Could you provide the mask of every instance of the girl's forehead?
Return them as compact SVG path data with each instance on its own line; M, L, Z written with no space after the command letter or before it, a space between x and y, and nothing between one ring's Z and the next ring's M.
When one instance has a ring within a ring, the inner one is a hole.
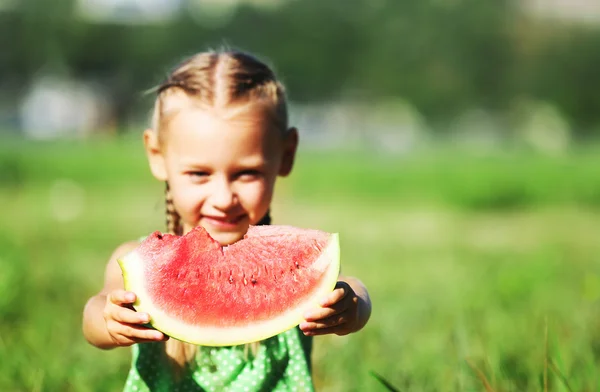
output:
M241 129L251 128L269 130L275 127L275 123L271 112L263 106L251 104L247 105L231 107L219 108L196 106L188 106L172 112L166 127L170 130L183 128L188 129L198 128L220 130L225 131L236 128ZM271 136L269 132L263 136Z
M268 155L275 153L281 148L282 142L281 132L274 127L268 115L262 111L256 110L248 110L240 111L234 115L223 116L217 111L200 108L184 108L172 117L168 123L166 140L167 150L192 157L201 155L208 157L219 155L228 156Z

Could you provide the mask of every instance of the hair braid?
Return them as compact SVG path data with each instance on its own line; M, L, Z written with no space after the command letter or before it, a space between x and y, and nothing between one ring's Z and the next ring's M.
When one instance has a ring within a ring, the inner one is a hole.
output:
M165 347L165 352L171 364L175 379L180 380L183 374L184 368L192 363L192 361L197 352L197 348L193 345L175 340L176 339L171 339L164 343ZM175 209L168 182L165 182L165 197L166 221L167 231L172 234L179 235L183 235L183 229L180 216Z
M166 218L166 226L168 232L177 235L182 235L183 233L182 226L180 220L181 220L179 215L175 209L170 192L170 188L168 182L165 182L165 196Z

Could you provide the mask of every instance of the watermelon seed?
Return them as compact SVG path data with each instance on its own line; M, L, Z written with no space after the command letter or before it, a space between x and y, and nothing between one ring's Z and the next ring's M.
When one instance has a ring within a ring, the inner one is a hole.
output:
M158 233L157 236L158 239L162 239L163 237L162 233Z
M231 284L235 283L234 282L233 276L232 275L232 271L230 271L229 282Z
M296 269L299 269L300 267L299 263L296 261L295 260L295 265Z
M257 282L258 281L254 278L253 274L251 278L251 282L254 286Z
M246 286L248 282L247 281L246 276L245 278L245 273L243 276L243 282L245 286Z

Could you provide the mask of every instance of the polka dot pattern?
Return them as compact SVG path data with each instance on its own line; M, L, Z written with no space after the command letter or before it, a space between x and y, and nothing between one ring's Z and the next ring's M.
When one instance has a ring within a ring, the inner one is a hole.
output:
M124 392L190 392L213 391L249 392L268 391L288 391L295 392L314 391L310 369L310 353L312 345L312 338L304 336L299 329L295 328L262 342L254 355L242 346L226 347L200 347L195 362L186 373L175 381L163 347L160 343L145 343L132 346L133 364L125 384Z

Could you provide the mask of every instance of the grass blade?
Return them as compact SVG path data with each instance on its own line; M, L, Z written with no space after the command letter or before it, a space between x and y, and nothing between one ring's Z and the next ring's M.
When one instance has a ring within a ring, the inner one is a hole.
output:
M566 378L554 363L553 361L549 361L549 365L550 369L554 372L561 381L565 387L566 387L569 392L573 392L573 391L568 382Z
M548 345L549 347L548 340L548 321L547 316L544 321L544 359L543 380L543 384L544 392L548 392Z
M484 387L487 392L495 392L491 385L487 379L484 373L476 367L474 363L468 358L466 360L467 363L476 374L482 383Z
M387 391L396 392L401 392L396 388L388 381L382 376L375 372L371 370L370 372L371 376L375 378L389 390Z

